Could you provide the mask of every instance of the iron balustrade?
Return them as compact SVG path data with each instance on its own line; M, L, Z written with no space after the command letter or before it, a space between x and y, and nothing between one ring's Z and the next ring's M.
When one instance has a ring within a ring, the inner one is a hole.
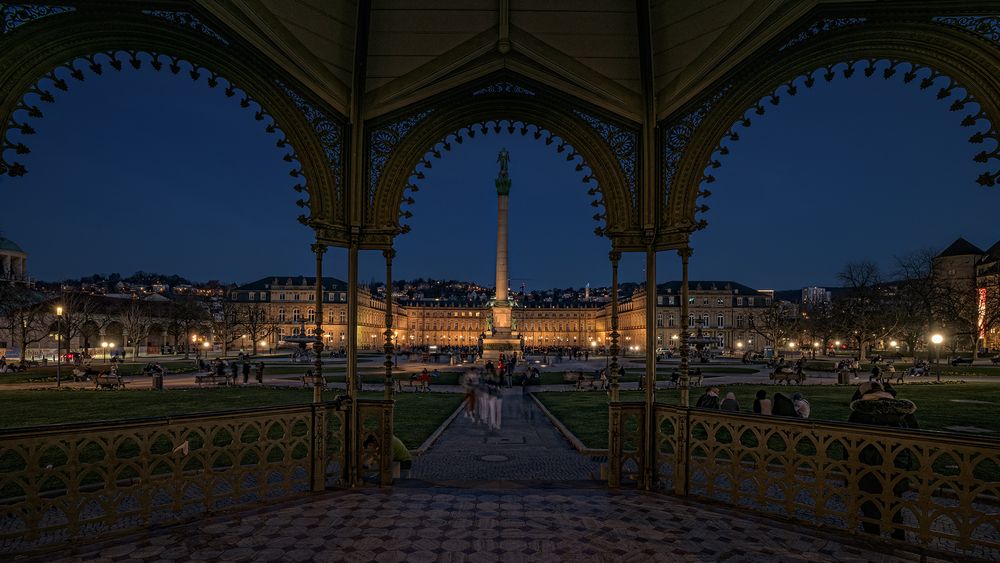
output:
M642 420L645 411L641 403L612 403L610 410L609 484L616 487L615 475L629 475L629 466L644 466L646 449L654 449L657 482L654 487L680 495L704 498L741 508L870 537L890 538L930 550L990 560L1000 559L1000 440L963 435L695 409L656 404L654 410L656 435L647 448L641 435L627 429L628 420Z
M152 526L180 523L223 510L294 497L305 493L360 483L363 470L351 475L347 437L351 420L349 405L330 402L298 406L255 409L115 422L58 425L0 431L0 557L62 547L79 539L93 540L142 530ZM376 475L370 480L382 485L391 484L392 401L358 400L363 430L379 437ZM353 459L363 459L361 451Z

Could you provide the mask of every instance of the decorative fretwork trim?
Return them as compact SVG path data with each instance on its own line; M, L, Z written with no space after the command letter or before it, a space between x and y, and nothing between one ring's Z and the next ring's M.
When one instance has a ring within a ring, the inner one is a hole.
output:
M546 146L555 145L556 153L566 153L566 161L575 162L575 171L585 173L581 180L587 188L587 195L598 198L591 202L591 206L599 210L592 218L599 223L606 223L595 228L595 234L603 237L607 229L607 210L599 181L580 153L565 141L542 127L519 120L502 120L481 121L462 127L455 131L446 135L434 145L416 165L409 176L410 180L404 188L400 204L399 217L404 220L412 218L413 213L407 209L402 209L403 204L411 206L416 202L412 195L420 190L418 184L425 176L423 169L432 168L431 158L439 159L453 147L452 142L462 144L466 137L473 139L477 134L486 135L491 132L498 133L505 130L511 135L518 131L523 137L530 133L534 139L542 141ZM410 231L410 225L401 224L401 232L405 234Z
M535 96L535 92L519 85L514 84L508 81L499 81L483 88L473 91L472 95L476 96L494 94L513 94L531 96Z
M18 27L32 21L48 16L73 11L76 9L71 6L54 6L31 4L22 4L0 3L0 34L5 34L9 33Z
M281 82L277 81L278 85L292 101L300 111L313 130L323 149L327 162L328 167L333 177L337 196L338 206L336 212L344 210L341 205L344 200L343 164L344 144L344 129L342 124L326 112L312 104L297 92Z
M702 100L694 109L663 126L662 156L663 160L663 201L666 202L669 198L673 181L677 173L680 161L688 144L696 131L710 111L726 94L730 90L730 86L726 86Z
M968 31L1000 45L1000 17L996 16L942 16L933 18L934 22L962 28Z
M866 22L867 18L837 18L835 19L824 19L814 23L791 38L778 48L779 52L804 42L812 38L821 34L851 26L862 24Z
M189 12L181 11L155 10L143 10L143 13L169 21L173 23L196 31L204 34L228 46L229 42L222 36Z
M434 109L427 109L384 125L371 131L368 135L369 167L368 198L369 209L373 209L375 196L379 179L395 148L409 133L414 127L432 113Z
M588 113L578 110L573 110L575 114L597 132L615 156L617 160L630 193L632 220L638 221L638 176L637 172L638 164L638 135L635 131L627 129Z

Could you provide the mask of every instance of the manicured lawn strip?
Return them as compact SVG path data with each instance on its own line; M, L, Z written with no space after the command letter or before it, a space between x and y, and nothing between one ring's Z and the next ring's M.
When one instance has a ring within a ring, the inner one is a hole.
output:
M910 384L898 386L899 397L914 401L918 408L916 416L922 429L943 431L950 426L973 426L994 431L986 437L1000 437L1000 385L992 383L969 383L965 384ZM588 448L607 448L607 395L602 392L542 392L535 394L555 417L560 419ZM856 387L820 386L729 385L721 387L723 396L730 391L734 392L743 411L750 412L756 390L765 389L770 396L777 392L789 394L800 392L811 402L811 419L845 422L850 414L849 403ZM658 403L677 404L677 392L673 390L661 391L657 394ZM622 392L622 401L642 401L642 394L638 392ZM703 389L692 389L691 397L692 404L703 393ZM956 401L986 401L992 404L957 402Z
M150 390L100 391L88 390L20 390L0 391L0 427L7 428L75 422L118 420L230 410L235 409L303 404L311 401L311 392L300 389L282 389L247 386L192 389L172 389L162 392Z
M44 367L30 368L27 372L5 373L0 374L0 384L56 382L56 367L53 363ZM192 361L175 361L173 362L161 362L161 364L168 369L170 373L189 373L195 371L197 365ZM125 376L135 376L140 375L147 362L131 363L119 364L119 373ZM76 366L64 364L61 368L63 381L72 380L72 371ZM110 364L94 362L91 368L97 371L106 371L110 370Z
M393 429L395 435L410 449L417 449L458 407L464 398L464 394L452 393L404 393L394 394L395 404ZM362 393L363 398L382 399L382 393Z

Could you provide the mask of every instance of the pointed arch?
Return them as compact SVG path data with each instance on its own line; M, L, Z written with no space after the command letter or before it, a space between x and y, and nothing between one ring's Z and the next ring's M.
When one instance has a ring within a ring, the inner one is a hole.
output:
M112 10L88 8L22 13L23 19L8 21L0 38L0 173L15 177L28 172L17 156L31 152L24 137L35 133L36 121L44 116L43 106L54 102L60 91L69 90L74 82L112 71L148 66L162 72L185 75L197 81L204 75L210 88L220 90L228 97L236 97L267 132L275 135L277 146L288 149L284 158L289 164L290 185L305 195L295 202L310 213L299 217L300 222L316 229L324 229L330 239L346 241L343 183L343 121L293 88L290 81L235 39L230 39L189 13L120 8Z
M992 141L995 145L975 155L976 162L1000 160L997 125L1000 114L1000 45L985 34L943 20L897 21L854 19L822 20L771 48L768 56L760 57L661 126L661 200L664 205L664 229L657 246L667 249L708 223L696 215L709 209L697 201L712 194L702 187L714 181L711 170L721 165L719 157L729 153L729 143L738 139L739 127L749 127L756 115L764 115L769 107L778 105L782 96L794 95L813 85L819 77L828 82L836 77L900 75L904 81L924 89L934 87L950 111L961 112L970 103L979 104L979 112L965 113L955 123L973 129L971 143ZM1000 172L985 174L974 180L986 186L1000 182ZM969 94L963 98L953 95L962 88Z

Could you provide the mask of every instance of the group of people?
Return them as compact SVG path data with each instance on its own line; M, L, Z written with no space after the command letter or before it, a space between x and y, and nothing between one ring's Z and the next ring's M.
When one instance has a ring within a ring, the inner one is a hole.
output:
M755 414L771 416L781 416L805 419L809 418L811 411L810 403L802 394L797 392L789 396L780 392L774 394L773 399L768 397L767 391L762 389L756 392L752 409ZM728 392L722 399L720 388L712 385L698 400L694 406L698 408L713 409L734 412L740 412L740 406L734 392Z
M518 362L516 353L509 355L504 354L500 354L497 364L493 364L492 360L487 360L484 367L485 371L492 377L503 383L506 388L513 388L513 374Z
M502 421L503 390L497 372L484 369L470 368L466 373L463 379L462 384L465 391L465 404L464 416L476 422L484 424L492 430L500 430Z
M231 361L220 358L207 362L203 359L199 358L199 369L203 371L208 371L218 377L227 378L231 378L234 385L238 383L241 375L243 384L249 383L249 379L252 367L250 362L246 360L242 361ZM264 364L262 361L252 365L255 370L256 379L258 383L263 383Z

